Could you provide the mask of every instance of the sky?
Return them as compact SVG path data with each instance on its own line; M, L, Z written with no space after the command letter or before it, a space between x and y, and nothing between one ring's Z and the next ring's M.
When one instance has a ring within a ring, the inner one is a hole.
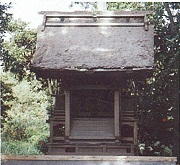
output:
M19 19L19 18L23 21L31 23L29 24L30 28L36 28L42 23L43 17L43 16L38 14L38 12L43 11L59 11L76 10L80 10L79 7L80 6L74 6L72 10L72 7L70 10L69 6L72 0L0 0L0 2L5 3L13 2L12 3L12 7L9 11L13 14L13 18L15 19ZM103 1L119 1L121 0L100 0ZM84 0L85 1L92 2L96 0ZM75 1L80 1L82 2L83 0L77 0ZM128 1L133 1L134 0L131 0ZM145 1L149 1L151 0L147 0ZM126 1L124 0L125 1L121 1L122 2ZM139 0L141 1L143 0ZM165 1L167 0L163 0Z
M30 28L36 28L41 24L43 19L43 15L39 15L38 12L43 11L65 11L70 10L69 6L71 2L72 1L66 0L1 0L2 3L7 3L12 2L12 8L8 10L9 12L13 14L13 18L16 19L20 19L23 21L31 23L29 24Z
M73 5L73 9L69 7L72 1L75 1L73 0L0 0L0 2L4 3L8 3L10 2L13 4L11 5L12 7L7 11L13 14L13 18L16 19L20 19L23 21L31 23L29 24L30 28L38 28L38 24L39 26L41 24L43 19L43 15L39 15L38 12L43 11L68 11L81 10L80 5ZM85 1L92 2L96 1L94 0L84 0ZM78 1L82 2L84 1L83 0L75 0ZM102 1L106 1L104 0L99 0Z

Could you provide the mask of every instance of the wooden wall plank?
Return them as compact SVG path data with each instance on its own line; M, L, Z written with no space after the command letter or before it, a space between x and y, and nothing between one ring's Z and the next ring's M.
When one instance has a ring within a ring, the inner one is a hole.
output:
M75 119L71 119L71 134L69 138L74 139L114 139L114 119L112 118L107 118L103 119L99 118L77 118Z

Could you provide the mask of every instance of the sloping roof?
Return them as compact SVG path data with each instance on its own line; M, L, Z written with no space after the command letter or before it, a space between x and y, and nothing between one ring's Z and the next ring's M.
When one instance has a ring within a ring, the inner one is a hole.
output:
M36 73L36 70L43 71L52 70L61 71L65 70L76 71L87 71L91 70L98 71L114 71L112 70L121 71L127 68L132 68L145 69L153 67L154 57L154 38L153 25L147 25L147 22L144 22L147 12L121 12L99 13L96 15L90 12L43 12L45 18L42 26L39 27L37 39L37 48L34 55L32 68Z

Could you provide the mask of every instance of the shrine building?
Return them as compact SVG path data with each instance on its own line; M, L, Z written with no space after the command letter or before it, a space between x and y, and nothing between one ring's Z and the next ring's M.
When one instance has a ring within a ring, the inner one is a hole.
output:
M147 16L150 12L131 11L101 12L94 13L85 11L69 12L54 12L46 11L41 13L44 17L43 23L39 27L37 37L37 46L34 56L31 70L36 73L37 77L48 79L50 92L53 99L53 106L48 121L50 125L50 135L48 145L48 154L57 155L71 154L74 155L136 155L138 128L137 124L138 120L137 113L137 98L127 92L127 86L128 80L144 80L152 75L154 60L154 35L153 26L147 20Z

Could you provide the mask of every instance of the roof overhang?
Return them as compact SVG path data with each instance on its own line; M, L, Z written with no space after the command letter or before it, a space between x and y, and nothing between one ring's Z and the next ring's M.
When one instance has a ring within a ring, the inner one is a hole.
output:
M108 12L104 13L100 12L95 14L91 12L41 12L44 16L43 24L38 28L37 47L33 58L32 69L30 69L40 77L44 77L48 78L51 77L58 78L66 76L95 74L93 75L105 75L106 73L121 76L125 74L133 76L139 74L139 77L151 75L154 62L154 34L153 25L149 25L146 19L146 15L150 12L139 12L135 11L131 12Z
M128 69L110 69L106 70L101 69L93 70L63 70L49 69L41 70L43 69L32 68L31 71L35 72L37 76L38 77L56 79L66 79L67 77L70 79L86 78L88 77L95 78L111 78L118 81L124 79L131 79L144 80L144 79L152 76L153 72L153 68L148 68L144 69L140 68Z

